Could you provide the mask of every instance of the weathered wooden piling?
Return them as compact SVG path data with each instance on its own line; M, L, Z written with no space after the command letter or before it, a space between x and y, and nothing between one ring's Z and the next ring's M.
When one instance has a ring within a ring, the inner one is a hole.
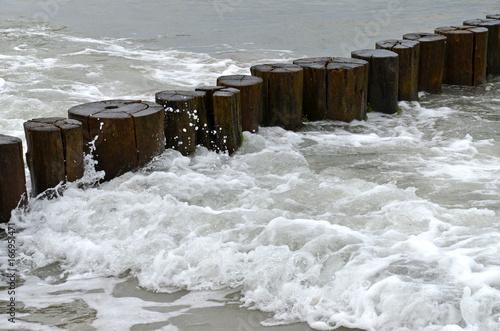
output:
M376 42L376 48L388 50L397 53L399 57L399 79L398 100L414 101L418 99L418 88L419 68L420 44L418 41L389 39L391 40L384 40Z
M207 113L205 107L205 93L200 91L185 91L168 90L155 93L155 102L165 107L165 132L166 148L171 148L179 151L184 155L192 154L195 150L197 144L210 148L210 141L209 128L207 120Z
M261 124L264 126L279 126L289 130L297 130L302 126L303 112L303 68L297 65L291 64L276 63L251 66L250 70L252 75L263 79L263 104L262 108L263 116Z
M214 149L218 152L227 152L230 156L240 147L243 141L241 119L241 112L240 107L241 103L239 90L234 88L225 88L214 92L212 97L214 117L214 124L215 140Z
M372 110L389 114L397 113L398 109L398 103L399 67L399 58L397 53L391 51L380 49L366 49L351 52L352 57L364 60L369 62L368 97L368 102Z
M333 57L319 57L315 58L304 58L293 61L293 64L300 65L303 69L303 77L304 81L303 86L303 113L306 118L311 121L318 121L327 119L331 117L328 113L327 102L328 79L327 70L327 65L333 61Z
M227 76L222 76L217 79L217 84L226 87L237 88L240 92L240 105L242 126L242 130L254 133L258 131L259 124L262 105L262 88L263 80L259 77L247 75L231 75Z
M359 59L337 57L339 58L333 58L332 62L327 65L327 82L328 86L327 95L327 102L328 116L330 119L348 122L355 120L364 120L366 117L368 93L369 65L367 61Z
M483 27L488 29L488 36L487 59L487 74L491 74L496 75L500 74L500 20L490 19L476 19L472 20L467 20L462 23L467 26Z
M200 86L195 90L205 92L205 106L207 111L207 115L211 139L211 149L218 152L226 152L231 155L237 150L243 141L242 134L241 104L240 93L238 89L221 86Z
M418 79L418 91L423 91L436 94L441 93L443 77L446 49L446 36L438 34L426 33L418 32L420 33L411 33L403 35L403 39L407 40L418 41L420 45Z
M488 29L480 27L458 26L452 26L448 27L440 27L435 29L435 32L446 36L447 40L445 66L443 81L446 84L472 86L476 86L485 82L486 78L487 55L488 35Z
M490 14L492 15L487 15L486 17L487 19L491 19L500 20L500 14Z
M195 91L199 91L205 93L204 102L205 100L205 108L207 119L208 130L209 138L209 143L211 144L206 146L208 149L215 150L214 145L215 147L215 134L214 129L215 125L214 122L213 99L213 94L217 91L224 89L226 87L222 86L209 85L207 86L201 86L195 89Z
M0 219L0 223L6 223L10 221L12 210L19 206L23 205L27 201L26 190L26 184L24 167L22 141L18 138L0 134Z
M110 180L126 172L135 170L146 164L155 156L159 155L165 150L164 121L164 110L162 106L154 103L137 100L109 100L97 102L88 103L72 107L68 112L70 118L80 121L83 127L83 133L84 149L87 153L91 153L97 162L96 170L105 170L104 180Z
M309 120L317 121L320 120L337 120L349 122L355 119L364 119L366 116L368 69L368 62L358 59L344 58L320 57L318 58L305 58L296 60L292 63L299 65L303 68L304 76L303 102L304 116Z
M27 144L27 152L26 154L27 164L30 170L31 184L31 195L36 196L45 191L55 187L60 183L64 183L74 181L82 177L84 172L83 153L83 142L82 125L79 121L57 117L52 118L44 118L34 119L24 123L24 128Z

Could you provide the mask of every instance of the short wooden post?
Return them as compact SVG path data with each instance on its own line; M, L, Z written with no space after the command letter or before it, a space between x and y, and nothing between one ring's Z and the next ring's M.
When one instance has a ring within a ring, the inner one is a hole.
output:
M436 94L441 93L441 91L443 80L443 75L445 63L446 45L446 37L440 34L424 33L411 33L403 35L403 39L408 40L418 41L420 45L418 83L418 90Z
M418 41L389 39L391 40L384 40L376 42L376 49L384 49L392 51L398 54L399 58L399 81L398 100L414 101L418 100L418 82L419 64L420 44Z
M72 107L68 112L70 118L80 121L83 126L83 138L85 151L92 154L97 163L96 169L105 171L104 181L110 180L129 171L136 170L150 161L165 150L164 121L164 110L162 106L154 103L137 100L108 100L98 102L88 103Z
M239 90L232 88L225 88L213 93L212 99L214 115L214 122L215 140L214 149L219 152L227 152L230 156L240 147L243 141L242 135L241 114L240 105L241 103Z
M53 118L44 118L34 119L24 123L24 128L27 144L27 150L26 157L28 166L30 170L31 184L32 188L31 193L32 196L37 196L48 189L56 187L60 183L64 183L74 181L82 177L84 172L83 153L83 142L82 125L79 121L57 117Z
M332 62L327 65L327 100L328 118L334 120L349 122L353 120L364 120L366 117L367 107L368 87L369 65L367 61L359 59L338 57L340 58L333 58Z
M231 75L227 76L222 76L217 79L217 84L226 87L230 87L238 89L240 93L241 106L240 104L242 126L242 130L254 133L258 131L258 127L260 119L260 115L262 106L262 88L263 80L259 77L247 75Z
M486 17L487 19L491 19L500 20L500 14L490 14L492 15L487 15Z
M469 26L483 27L488 29L488 36L487 59L487 74L491 74L496 75L500 74L500 20L488 19L475 19L473 20L468 20L463 22L464 25Z
M26 191L26 185L22 143L21 139L14 137L0 134L0 219L0 223L6 223L10 221L12 210L19 206L24 205L27 200Z
M458 27L444 27L436 28L434 32L447 36L447 41L445 67L443 83L448 84L456 85L475 86L484 83L486 79L487 52L488 38L488 29L479 27L456 26Z
M327 98L328 83L327 82L327 65L333 61L333 57L321 57L317 58L304 58L293 61L293 63L302 67L304 80L303 87L303 111L306 118L311 121L316 121L328 119Z
M263 79L263 119L261 124L264 126L280 126L288 130L297 130L302 126L303 110L303 69L299 65L278 63L276 64L268 64L252 66L250 69L252 75L259 77Z
M367 49L354 51L350 54L354 58L358 58L369 62L368 102L373 111L381 112L389 114L397 113L398 107L399 63L399 58L397 53L391 51L379 49Z
M165 108L165 131L166 147L180 151L184 155L188 155L194 153L197 144L205 146L210 146L209 131L207 120L207 113L205 107L205 93L200 91L180 91L169 90L156 93L155 98L156 102Z

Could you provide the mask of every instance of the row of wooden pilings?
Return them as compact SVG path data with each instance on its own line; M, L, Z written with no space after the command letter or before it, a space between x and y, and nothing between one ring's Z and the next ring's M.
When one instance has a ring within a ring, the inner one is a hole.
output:
M220 76L214 86L202 86L192 91L162 91L155 94L155 103L138 100L110 100L79 105L68 110L68 118L41 118L28 121L24 124L27 146L26 161L30 172L32 197L51 197L59 184L78 180L84 173L84 154L91 154L97 162L96 170L105 170L105 181L145 165L167 148L174 148L184 155L191 155L199 145L218 152L234 153L243 141L242 131L257 132L260 126L278 126L291 130L301 129L304 116L308 121L329 120L351 121L365 119L368 110L392 114L398 111L398 100L417 101L419 91L440 94L442 84L474 86L484 83L488 74L500 75L500 15L490 15L485 19L466 20L463 26L439 27L432 33L411 33L398 40L385 40L377 42L374 49L352 51L351 58L326 57L298 59L291 64L276 63L251 66L249 75ZM13 209L27 202L22 143L18 138L0 135L0 222L8 222Z

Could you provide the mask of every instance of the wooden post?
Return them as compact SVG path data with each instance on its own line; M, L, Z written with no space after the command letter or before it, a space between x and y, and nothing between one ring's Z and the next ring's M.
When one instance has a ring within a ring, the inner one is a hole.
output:
M349 58L340 58L335 58L327 66L327 106L329 119L349 122L353 120L364 120L366 117L367 108L368 86L369 66L367 61L359 59Z
M399 58L399 81L398 100L414 101L418 100L418 83L419 63L420 45L419 41L390 39L376 42L376 49L384 49L392 51L398 54Z
M162 153L165 148L164 123L164 108L158 104L139 100L132 101L126 100L108 100L78 105L68 110L69 117L80 121L83 126L83 139L86 152L92 154L97 163L96 169L105 171L104 181L110 180L129 171L135 170L149 162L153 157Z
M475 19L473 20L468 20L463 22L464 25L469 26L483 27L488 29L488 36L487 59L487 74L491 74L496 75L500 74L500 20L488 19Z
M226 87L220 86L200 86L194 90L205 93L204 101L205 103L205 108L207 116L208 135L209 143L206 147L211 150L216 150L215 133L214 115L213 102L213 94L217 91L224 89Z
M184 155L188 155L194 153L197 144L202 145L206 147L210 147L209 129L207 121L207 113L205 107L205 93L200 91L179 91L167 90L155 94L156 103L162 105L165 109L165 131L166 147L180 151Z
M232 88L225 88L213 93L212 99L214 115L215 146L214 147L217 152L227 152L230 156L240 147L243 141L242 135L241 114L240 105L241 103L239 90Z
M37 196L44 191L56 187L60 182L64 183L74 181L82 177L84 172L83 153L83 143L82 124L78 121L56 117L54 118L44 118L34 119L24 123L24 127L27 144L27 150L26 157L28 166L30 170L31 184L32 185L31 196ZM52 192L46 195L51 197Z
M487 19L491 19L500 20L500 14L490 14L492 15L487 15L486 17Z
M381 112L389 114L397 113L398 107L397 103L398 99L399 71L399 58L397 53L391 51L379 49L377 50L369 49L353 51L350 55L354 58L358 58L369 62L368 98L368 101L373 111Z
M446 45L446 37L440 34L424 33L411 33L403 35L403 39L416 41L420 42L418 90L436 94L441 93L441 89L443 81L443 75L445 63Z
M318 58L305 58L296 60L292 63L299 65L303 68L304 76L304 88L303 103L304 115L310 120L332 120L351 121L355 119L364 119L366 115L367 93L368 67L368 62L358 59L344 58L320 57Z
M23 155L22 141L18 138L0 134L0 219L0 223L6 223L10 221L12 211L17 207L25 204L27 200L26 189L26 185Z
M300 65L303 69L304 82L303 85L303 111L306 118L311 121L316 121L328 119L327 98L328 83L327 82L327 65L333 61L333 57L320 57L318 58L304 58L293 61L293 64Z
M480 85L486 81L486 74L488 35L488 29L479 27L456 26L458 27L444 27L436 28L434 32L447 36L447 41L445 67L443 82L446 84L472 86Z
M278 63L276 64L268 64L252 66L250 70L253 75L263 79L263 91L264 95L263 114L262 126L280 126L288 130L297 130L302 126L303 110L303 70L299 65Z
M247 75L232 75L228 76L222 76L217 79L217 85L235 88L240 91L240 95L241 105L240 104L242 123L242 130L254 133L258 131L258 127L259 123L262 104L262 88L263 80L259 77Z

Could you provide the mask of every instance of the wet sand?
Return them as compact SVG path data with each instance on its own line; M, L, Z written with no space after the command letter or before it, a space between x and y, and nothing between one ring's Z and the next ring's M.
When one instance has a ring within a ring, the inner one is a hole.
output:
M138 323L131 328L131 331L137 331L156 330L171 325L176 327L182 331L226 331L230 330L237 331L311 331L316 330L309 327L307 323L297 323L288 325L274 326L263 326L261 323L266 320L272 318L272 314L256 310L250 310L241 306L237 301L240 295L239 291L226 296L227 301L219 302L222 306L189 309L178 316L169 319L163 322L147 323ZM130 278L125 281L116 285L113 296L122 298L127 297L133 297L152 302L174 302L190 292L186 291L181 291L170 294L147 291L140 288L135 278ZM167 313L188 308L185 306L173 306L169 307L157 307L159 312ZM351 329L342 327L335 329L339 331L364 331L360 329Z

